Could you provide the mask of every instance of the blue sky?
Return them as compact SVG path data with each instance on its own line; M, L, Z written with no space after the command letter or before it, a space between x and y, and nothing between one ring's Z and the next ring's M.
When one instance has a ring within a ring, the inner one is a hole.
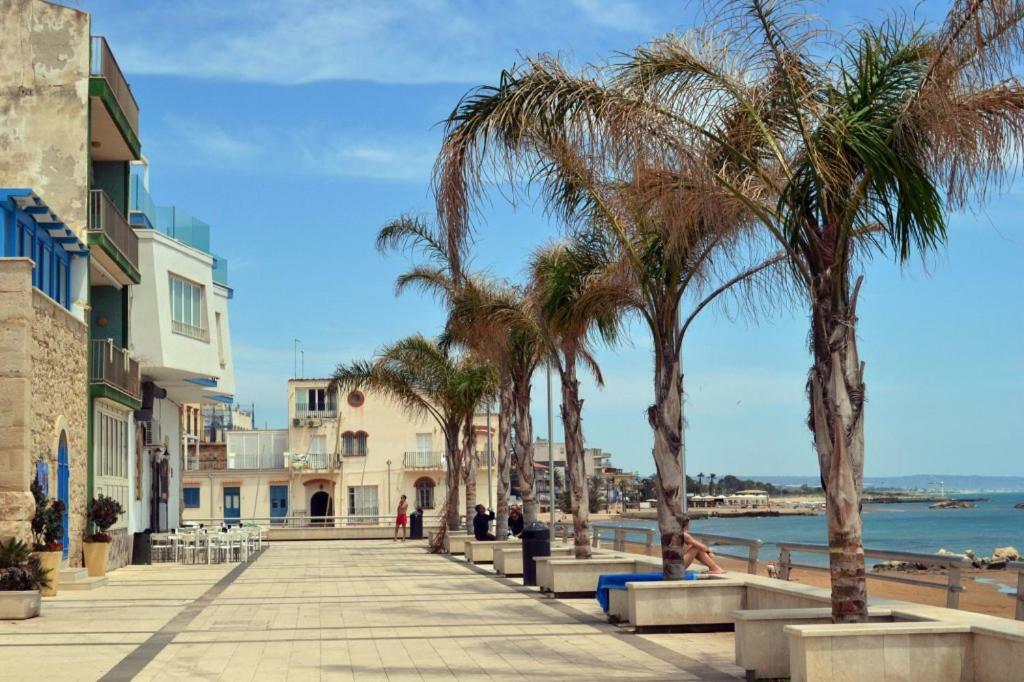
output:
M93 13L93 33L107 35L140 103L143 149L151 164L151 189L158 203L179 205L214 225L213 250L228 257L235 295L231 315L238 400L255 404L258 424L284 425L285 380L292 375L292 338L301 338L307 376L325 375L339 362L370 356L379 344L416 332L438 332L443 315L431 299L411 294L395 299L392 280L410 263L406 257L376 254L372 241L382 223L404 212L430 215L429 173L441 134L437 125L471 86L495 82L501 70L527 54L556 51L577 64L592 61L660 34L689 27L695 13L688 3L581 0L493 2L335 2L264 0L241 3L184 2L128 3L108 1L72 3ZM902 269L883 256L868 265L859 311L861 352L868 368L867 474L1024 474L1019 434L1024 380L1024 233L1020 184L975 214L952 217L948 250ZM806 427L807 313L798 309L753 323L713 310L692 327L686 346L688 471L746 474L813 474L817 464ZM650 344L643 329L635 326L629 346L600 351L606 389L584 384L586 442L614 453L617 464L646 473L653 469L644 410L651 400ZM519 277L529 251L558 233L535 206L510 207L498 197L488 209L476 243L475 264L502 276ZM835 23L879 13L860 3L830 3L821 10ZM545 435L543 376L535 381L537 435ZM946 3L925 2L918 11L926 15L942 12Z

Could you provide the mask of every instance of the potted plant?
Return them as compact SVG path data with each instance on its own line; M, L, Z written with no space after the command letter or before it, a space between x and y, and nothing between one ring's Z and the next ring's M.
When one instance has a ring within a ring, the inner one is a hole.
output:
M110 497L100 494L89 502L87 509L87 516L90 522L96 527L97 531L91 534L87 534L84 543L85 564L90 577L101 577L105 575L109 556L109 548L113 537L106 531L116 523L123 510L118 501Z
M35 617L39 615L41 600L41 589L48 586L49 580L46 569L41 566L39 559L31 554L29 546L24 542L14 537L0 542L0 620L17 620Z
M42 588L42 596L56 596L58 588L60 565L63 553L63 515L66 507L62 501L48 499L44 493L41 485L36 478L31 485L31 491L35 501L35 512L31 524L33 539L33 551L43 569L48 571L49 586Z

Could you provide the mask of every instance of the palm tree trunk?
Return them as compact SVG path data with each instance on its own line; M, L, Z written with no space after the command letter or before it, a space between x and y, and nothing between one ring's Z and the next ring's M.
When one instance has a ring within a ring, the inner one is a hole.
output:
M567 469L570 486L571 513L573 518L575 559L587 559L591 557L591 549L589 541L589 493L586 477L583 434L581 419L583 402L579 395L579 382L577 378L575 353L567 350L564 355L564 368L560 373L562 396L561 414L564 428Z
M808 379L808 392L811 404L808 423L813 433L826 500L826 514L830 552L833 621L837 623L865 622L867 618L867 598L862 537L861 501L863 481L864 444L863 411L865 398L864 369L856 350L856 292L850 300L848 282L839 282L839 302L833 295L833 282L828 281L817 290L812 311L812 349L814 360Z
M474 509L477 503L476 482L476 476L478 465L475 448L473 424L473 416L469 415L464 422L462 437L463 441L462 448L462 475L465 491L465 503L466 529L472 528L475 513Z
M448 423L445 428L445 436L446 482L447 490L441 518L440 528L429 548L433 553L443 552L447 535L450 530L458 529L459 525L458 517L459 485L462 470L461 461L461 449L459 443L460 422Z
M655 482L658 495L658 520L661 539L664 579L669 580L683 579L684 527L686 518L682 506L685 487L681 457L682 438L681 394L682 382L680 358L676 343L677 326L673 321L662 333L655 335L654 403L648 410L648 420L654 432L653 455L656 467Z
M497 539L505 539L508 531L509 501L510 484L511 418L514 408L511 378L506 376L502 380L499 391L498 435L497 450L497 504L496 535Z
M514 397L516 422L515 441L519 479L519 488L523 503L524 524L537 522L537 505L535 493L535 480L532 419L530 412L532 377L530 371L514 374Z

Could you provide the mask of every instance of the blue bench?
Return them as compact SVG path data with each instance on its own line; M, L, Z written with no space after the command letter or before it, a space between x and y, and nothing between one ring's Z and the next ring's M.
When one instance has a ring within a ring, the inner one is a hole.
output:
M609 590L625 590L627 582L637 582L660 581L663 579L663 573L652 573L616 574L601 575L598 580L596 591L596 599L606 614L609 609Z

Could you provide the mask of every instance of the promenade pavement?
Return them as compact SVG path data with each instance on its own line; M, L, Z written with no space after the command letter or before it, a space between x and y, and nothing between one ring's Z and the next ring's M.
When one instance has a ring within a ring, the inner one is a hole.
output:
M111 573L109 584L92 592L68 592L44 600L42 617L28 621L0 623L0 680L56 679L63 680L354 680L500 680L518 678L554 680L743 680L743 671L733 664L733 633L633 635L607 623L594 600L554 600L458 558L427 554L423 542L355 541L274 543L251 563L211 566L160 565L124 568Z

